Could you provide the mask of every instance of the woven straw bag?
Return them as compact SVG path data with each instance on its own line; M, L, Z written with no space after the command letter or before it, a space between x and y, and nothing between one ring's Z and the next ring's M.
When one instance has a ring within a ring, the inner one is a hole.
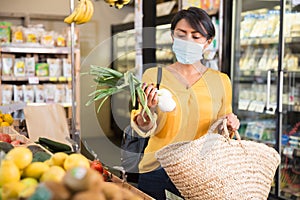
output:
M157 152L156 157L182 195L185 199L214 200L230 200L267 199L276 170L280 162L280 156L276 150L264 144L251 141L241 140L237 132L238 140L230 139L226 125L226 119L222 118L213 124L206 135L193 141L170 144ZM225 135L215 134L214 131L223 121Z

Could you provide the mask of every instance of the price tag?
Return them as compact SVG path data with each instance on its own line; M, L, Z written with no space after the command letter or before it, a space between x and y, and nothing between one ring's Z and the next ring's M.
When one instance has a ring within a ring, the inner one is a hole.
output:
M64 82L68 79L65 77L60 77L57 79L61 82Z
M255 111L256 107L256 101L252 101L248 107L248 111Z
M28 80L29 84L38 84L39 82L39 78L37 77L28 77Z
M241 110L247 110L250 103L250 100L242 99L240 99L238 103L238 109Z
M49 81L56 82L57 81L57 77L49 77Z
M267 115L268 114L270 114L274 115L277 108L277 105L274 103L270 105L268 110L266 110Z
M258 102L256 103L255 112L262 113L264 112L265 107L265 103L263 102Z

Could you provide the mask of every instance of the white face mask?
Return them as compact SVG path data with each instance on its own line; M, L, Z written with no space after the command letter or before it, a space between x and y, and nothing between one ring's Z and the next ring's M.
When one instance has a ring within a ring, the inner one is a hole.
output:
M178 62L182 63L183 64L193 64L203 59L203 50L206 43L202 44L185 40L179 39L174 37L174 40L172 48L173 52L174 52Z

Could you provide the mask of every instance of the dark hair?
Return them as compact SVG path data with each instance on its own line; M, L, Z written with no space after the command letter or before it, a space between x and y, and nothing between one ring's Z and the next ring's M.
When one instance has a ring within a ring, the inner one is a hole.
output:
M180 10L173 18L171 22L171 29L172 35L178 22L182 19L184 19L188 21L188 22L191 26L193 28L206 38L209 39L213 38L215 35L215 28L209 15L202 9L195 7L189 7L188 9L184 10Z

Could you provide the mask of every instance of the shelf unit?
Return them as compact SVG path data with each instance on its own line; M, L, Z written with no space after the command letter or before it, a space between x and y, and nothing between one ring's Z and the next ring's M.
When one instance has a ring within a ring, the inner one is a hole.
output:
M0 58L3 54L22 55L31 54L39 56L40 55L53 56L57 56L67 58L69 58L70 54L70 47L49 47L40 45L16 44L11 44L9 45L0 45ZM20 77L20 76L7 75L5 76L1 75L0 85L7 83L10 84L19 84L32 85L41 84L45 83L58 84L62 83L71 85L72 77L65 77L61 76L57 77L41 76L24 76ZM80 61L80 51L77 47L75 50L75 65L76 79L77 79L75 87L76 87L77 94L79 94L79 85ZM66 103L68 102L62 102L58 104L61 104L66 109L66 113L68 118L72 118L72 102ZM77 103L76 112L77 112L76 127L79 131L80 126L79 113L79 105L80 99L78 95L77 95L76 99ZM47 103L35 103L31 102L26 105L42 105ZM1 92L0 97L2 101L2 94Z
M66 16L65 15L43 14L27 13L5 12L0 12L0 21L6 21L11 22L17 26L27 27L31 24L41 23L51 27L58 30L69 27L70 29L70 35L69 33L70 40L68 46L64 47L60 47L44 46L40 44L26 44L28 43L14 44L13 43L2 45L0 47L0 57L2 53L9 54L14 54L23 55L27 54L38 55L47 55L52 57L56 55L63 58L67 58L71 60L71 69L72 73L71 77L25 77L1 76L0 85L3 83L29 84L30 82L47 83L57 84L62 83L70 85L72 89L72 103L60 103L65 107L66 111L67 117L76 118L75 120L70 119L72 122L71 135L74 136L75 132L80 130L80 100L79 96L80 92L79 85L80 87L79 79L80 81L80 53L79 46L76 42L75 33L75 29L74 24L67 26L63 21ZM70 0L71 8L74 7L74 1ZM36 103L33 104L37 105Z

